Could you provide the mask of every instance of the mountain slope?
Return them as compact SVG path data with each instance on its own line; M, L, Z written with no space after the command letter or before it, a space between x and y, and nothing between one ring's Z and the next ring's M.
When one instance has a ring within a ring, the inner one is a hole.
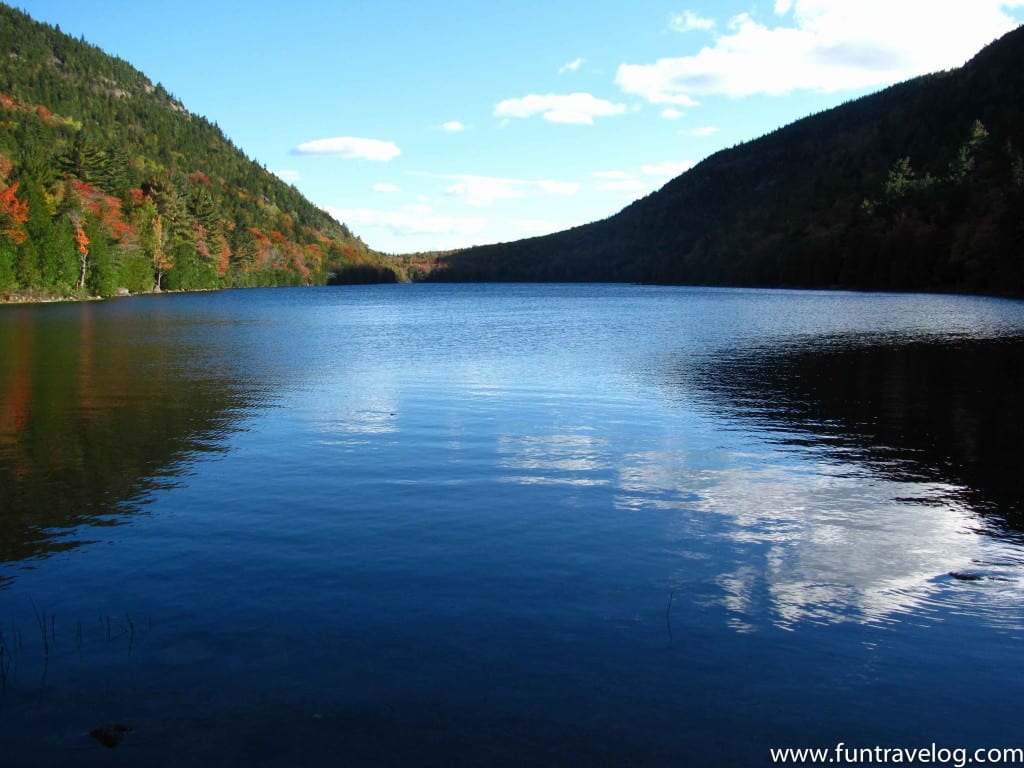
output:
M0 201L0 297L11 292L65 295L109 294L121 289L183 288L316 283L349 269L388 276L377 257L346 228L237 149L215 124L189 113L182 104L127 63L0 4Z
M543 237L469 249L439 258L428 280L616 280L700 284L770 285L982 291L1024 293L1024 170L1020 151L1024 146L1024 29L1018 29L983 50L963 68L915 79L792 124L755 141L717 153L662 188L606 220Z

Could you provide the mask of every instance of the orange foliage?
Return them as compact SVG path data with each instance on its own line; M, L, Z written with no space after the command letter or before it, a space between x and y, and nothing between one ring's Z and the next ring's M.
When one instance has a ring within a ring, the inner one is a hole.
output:
M211 181L207 175L201 171L198 171L188 174L188 179L192 184L200 183L206 186L211 186Z
M222 234L218 236L217 245L217 260L216 267L218 275L222 277L227 273L230 263L231 251L226 237Z
M81 226L77 225L74 237L79 253L84 256L88 254L88 248L90 241L88 237Z
M173 265L173 259L163 251L163 228L162 217L160 214L156 214L153 219L153 235L156 246L153 258L155 266L159 269L170 269Z
M55 114L46 106L27 104L8 94L0 94L0 105L5 109L27 113L36 113L46 124L52 125L59 121L67 123L67 119Z
M72 187L74 196L83 208L93 213L100 222L106 232L115 240L119 242L126 242L134 239L134 230L125 220L120 199L114 196L108 195L95 187L77 180L72 180Z
M256 253L256 264L259 269L264 269L270 266L274 255L274 250L270 238L257 228L251 227L248 229L253 237Z
M28 202L20 200L15 196L20 183L16 182L0 192L0 231L17 244L23 243L27 236L21 226L28 220Z

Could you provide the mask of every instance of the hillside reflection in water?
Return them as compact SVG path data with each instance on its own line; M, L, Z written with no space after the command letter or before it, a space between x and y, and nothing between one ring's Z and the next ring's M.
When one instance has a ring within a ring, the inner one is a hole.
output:
M802 621L885 621L914 612L923 621L938 608L982 614L987 624L1024 630L1021 558L1024 448L1017 429L1024 420L1024 338L895 341L857 334L741 348L696 366L679 366L668 376L672 385L700 393L697 398L738 432L757 432L771 448L769 455L738 456L738 469L710 469L687 475L687 491L698 496L692 507L728 516L733 526L729 535L738 548L759 554L718 577L738 628L747 629L767 608L778 624L791 627ZM651 468L633 474L651 480ZM683 525L679 541L693 534Z
M225 359L209 346L218 342L217 324L171 312L138 311L138 299L131 306L93 305L5 308L0 327L0 564L41 557L89 542L89 527L115 525L140 510L151 492L175 486L197 453L217 452L257 396L254 390L244 388Z

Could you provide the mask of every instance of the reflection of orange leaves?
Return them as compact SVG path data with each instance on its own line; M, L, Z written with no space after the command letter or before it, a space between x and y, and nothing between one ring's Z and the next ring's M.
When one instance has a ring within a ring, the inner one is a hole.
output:
M28 422L32 406L33 384L33 332L31 324L26 321L16 321L18 327L14 328L13 343L8 349L11 354L7 367L10 377L5 383L3 395L0 399L0 432L15 433L21 431Z
M88 237L80 225L76 227L76 231L74 237L79 253L83 255L88 254L88 248L90 241Z

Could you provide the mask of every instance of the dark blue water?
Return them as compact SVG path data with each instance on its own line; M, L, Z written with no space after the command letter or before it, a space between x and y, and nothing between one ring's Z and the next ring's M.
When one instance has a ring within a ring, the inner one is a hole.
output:
M1024 686L1022 412L1024 303L983 298L572 285L403 285L143 297L98 304L0 308L0 750L3 765L768 765L771 747L894 746L1002 747L1019 745ZM89 730L112 721L133 728L113 751L89 738Z

